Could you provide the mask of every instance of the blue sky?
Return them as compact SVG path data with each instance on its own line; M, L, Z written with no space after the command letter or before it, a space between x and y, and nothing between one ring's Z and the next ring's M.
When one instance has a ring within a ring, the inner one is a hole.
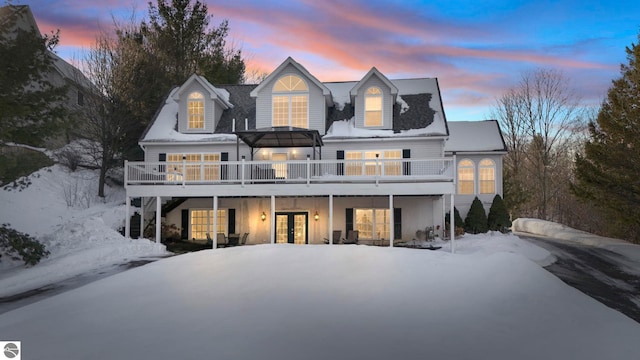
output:
M585 105L597 106L604 97L613 79L619 76L619 64L626 62L625 47L637 42L640 28L640 1L436 1L360 0L348 1L326 0L265 1L253 0L215 1L205 0L216 25L224 19L229 19L230 31L229 41L242 49L249 68L270 72L290 55L322 81L359 80L373 65L390 78L437 77L441 88L446 115L449 120L477 120L489 118L495 98L517 82L523 72L539 68L559 69L571 80L571 86L582 98ZM109 0L97 2L81 0L45 0L17 1L13 3L30 5L42 32L61 29L61 40L57 50L66 59L80 59L92 45L98 29L111 29L114 18L124 22L133 17L140 20L148 14L148 0Z

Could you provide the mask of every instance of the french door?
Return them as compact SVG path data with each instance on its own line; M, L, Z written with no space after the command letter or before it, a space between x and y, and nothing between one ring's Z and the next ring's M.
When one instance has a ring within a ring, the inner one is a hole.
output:
M304 244L308 243L308 212L276 212L276 218L275 235L276 243L283 243Z

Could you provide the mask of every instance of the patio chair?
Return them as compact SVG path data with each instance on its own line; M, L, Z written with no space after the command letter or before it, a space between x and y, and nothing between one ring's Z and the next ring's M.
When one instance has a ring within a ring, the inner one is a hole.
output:
M347 238L346 239L342 239L343 244L357 244L358 242L358 237L359 233L358 230L349 230L347 234Z
M225 234L226 233L217 233L217 246L220 247L224 247L228 245L228 239Z
M241 238L239 244L240 245L245 245L246 243L247 238L249 234L250 233L244 233Z
M340 230L335 230L332 232L333 244L338 244L340 243L342 231ZM330 243L330 240L326 238L324 238L325 245Z

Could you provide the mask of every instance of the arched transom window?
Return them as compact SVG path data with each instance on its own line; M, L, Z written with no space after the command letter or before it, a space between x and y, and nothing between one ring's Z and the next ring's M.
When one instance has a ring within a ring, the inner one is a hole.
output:
M188 97L188 129L204 129L204 97L201 93L197 92L191 92Z
M286 75L278 79L273 88L272 100L273 110L272 126L289 126L303 128L308 128L308 88L306 82L298 76L294 75Z
M369 87L365 94L365 118L364 120L365 126L383 126L382 111L383 101L382 91L377 87Z
M458 194L474 194L474 184L475 180L474 178L475 168L474 164L471 160L466 159L459 161L458 168Z
M495 193L495 164L492 160L488 159L482 159L479 164L479 189L481 194L491 194Z

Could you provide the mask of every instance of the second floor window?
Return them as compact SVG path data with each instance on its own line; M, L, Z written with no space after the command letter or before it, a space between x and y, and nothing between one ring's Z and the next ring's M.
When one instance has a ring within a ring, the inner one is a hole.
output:
M371 87L367 89L365 96L365 117L364 122L365 126L370 127L375 127L383 125L382 111L382 106L383 100L382 91L377 87Z
M308 128L308 88L303 79L295 75L285 75L278 80L273 87L272 102L272 126L288 126L302 128Z
M458 194L475 194L475 168L474 164L471 160L466 159L459 161L458 168Z
M482 159L479 164L479 186L480 194L495 194L495 164L492 160L488 159Z
M188 129L204 129L204 96L198 92L194 92L188 95Z

